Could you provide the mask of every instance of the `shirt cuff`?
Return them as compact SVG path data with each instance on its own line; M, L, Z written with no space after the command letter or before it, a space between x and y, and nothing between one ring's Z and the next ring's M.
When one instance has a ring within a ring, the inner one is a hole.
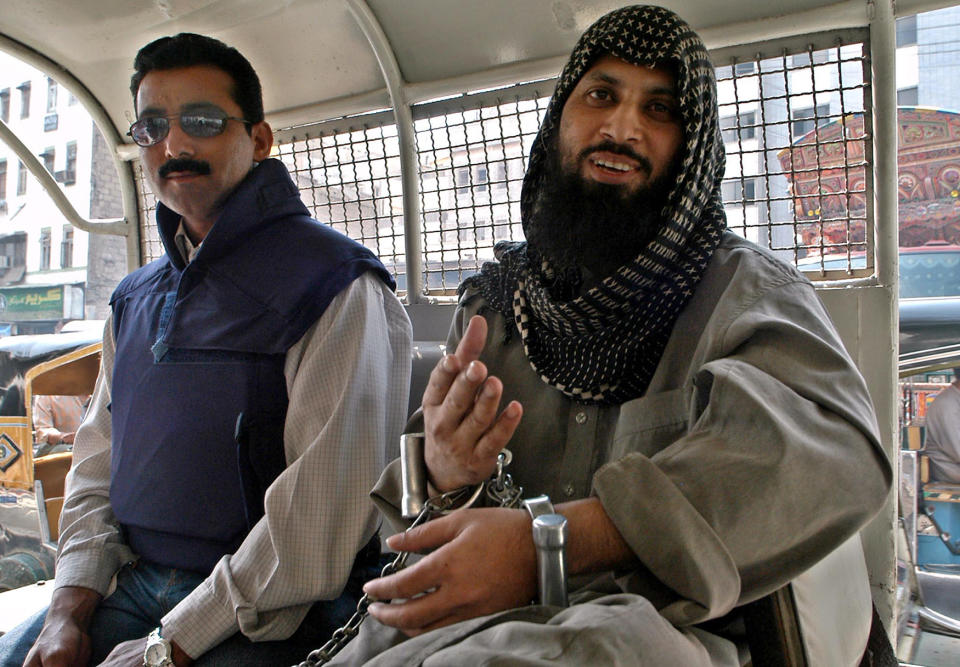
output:
M209 580L205 580L166 615L161 620L164 638L174 642L194 660L239 631L239 627L232 604L220 602L211 592Z
M92 589L105 598L111 591L111 586L115 575L125 564L134 561L135 557L129 549L123 546L123 550L112 563L103 563L102 552L97 553L96 557L91 558L89 553L73 551L59 555L57 560L55 576L55 588L68 587L79 587Z

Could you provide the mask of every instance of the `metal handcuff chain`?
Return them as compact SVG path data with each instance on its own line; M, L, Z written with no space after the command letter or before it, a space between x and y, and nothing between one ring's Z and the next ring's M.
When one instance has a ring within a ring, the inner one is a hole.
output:
M505 449L499 454L495 473L487 480L474 487L468 486L453 490L427 500L421 512L404 532L408 532L434 518L473 506L485 488L487 498L504 508L517 508L521 502L523 490L522 486L516 485L509 473L504 470L512 458L510 451ZM296 667L315 667L329 663L359 632L360 626L368 615L368 606L376 600L364 593L358 602L355 612L344 626L334 631L330 639L321 647L310 652ZM398 552L396 557L383 567L380 576L384 577L396 573L404 568L411 552Z

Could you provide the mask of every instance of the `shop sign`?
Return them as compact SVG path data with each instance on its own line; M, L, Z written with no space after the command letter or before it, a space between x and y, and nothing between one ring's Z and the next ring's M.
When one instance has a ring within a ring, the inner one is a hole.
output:
M23 321L61 319L64 315L64 287L60 285L51 287L21 288L9 288L0 290L0 319L12 322Z

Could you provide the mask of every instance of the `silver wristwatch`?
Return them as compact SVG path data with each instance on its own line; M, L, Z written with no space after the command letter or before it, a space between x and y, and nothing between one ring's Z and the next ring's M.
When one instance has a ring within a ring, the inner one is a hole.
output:
M172 658L172 647L170 641L162 637L159 627L149 633L143 659L143 663L145 667L169 667L174 665Z
M565 553L565 545L567 533L567 521L565 517L555 512L548 496L544 495L523 501L523 505L531 515L533 540L537 551L537 562L539 597L540 604L563 607L568 606L567 591Z

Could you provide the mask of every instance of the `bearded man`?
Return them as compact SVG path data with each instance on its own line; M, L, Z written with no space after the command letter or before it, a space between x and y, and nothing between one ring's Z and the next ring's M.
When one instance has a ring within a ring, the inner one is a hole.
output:
M741 664L727 629L735 609L784 585L850 538L880 509L892 481L867 390L808 279L766 251L726 231L720 189L724 163L713 69L701 39L675 14L657 7L626 7L604 16L583 35L563 71L531 153L521 201L526 242L499 245L497 260L463 283L448 345L455 350L434 368L418 416L406 430L424 432L424 461L432 493L446 492L488 479L505 445L513 452L508 471L528 496L548 494L567 523L566 554L570 607L536 604L538 559L528 512L482 501L388 539L391 548L428 554L410 567L366 584L372 618L339 659L344 664L652 664ZM400 464L392 463L373 492L378 504L400 527Z

